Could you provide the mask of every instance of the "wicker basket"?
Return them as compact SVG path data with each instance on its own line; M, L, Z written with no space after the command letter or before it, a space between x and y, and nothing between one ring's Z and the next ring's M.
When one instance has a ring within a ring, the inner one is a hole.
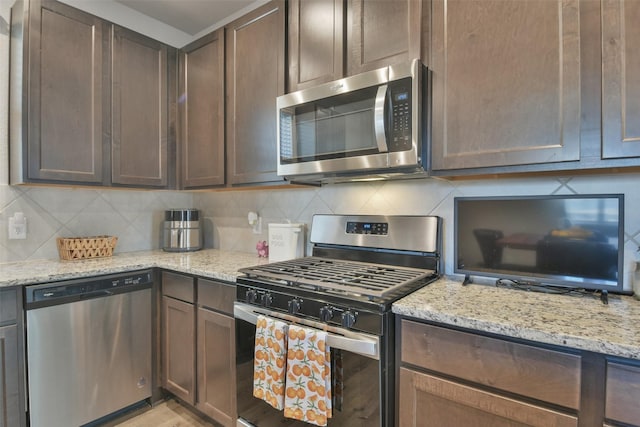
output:
M57 245L60 259L65 260L72 260L103 257L109 257L113 254L118 238L113 236L94 236L90 237L57 238Z

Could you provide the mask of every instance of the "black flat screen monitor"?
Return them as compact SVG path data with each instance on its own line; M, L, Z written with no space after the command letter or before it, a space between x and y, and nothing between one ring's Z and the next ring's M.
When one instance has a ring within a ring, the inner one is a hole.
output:
M577 195L509 197L463 197L454 199L455 235L455 272L471 276L482 276L541 284L622 292L623 252L624 196L619 194L609 195Z

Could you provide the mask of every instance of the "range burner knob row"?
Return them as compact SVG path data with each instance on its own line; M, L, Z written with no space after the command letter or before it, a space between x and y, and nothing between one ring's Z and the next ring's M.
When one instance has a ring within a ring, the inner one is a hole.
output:
M251 290L247 290L245 294L245 299L247 303L251 304L255 304L257 300L257 291L253 289L249 289Z
M333 312L332 307L328 306L323 306L325 307L320 308L319 315L320 320L324 322L326 322L330 321L333 317Z
M302 300L297 298L288 301L288 312L291 314L297 314L300 310L302 302Z
M341 314L341 322L342 326L346 328L350 328L355 324L357 316L357 313L355 313L349 310L346 311Z
M273 297L270 293L266 293L262 295L261 301L263 306L265 307L269 307L272 305L273 301Z

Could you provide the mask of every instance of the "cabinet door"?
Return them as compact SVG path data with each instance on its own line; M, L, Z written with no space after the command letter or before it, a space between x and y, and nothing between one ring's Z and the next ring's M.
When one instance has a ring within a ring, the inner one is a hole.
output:
M195 306L163 295L163 338L164 342L162 363L163 371L163 387L185 401L193 405L195 400Z
M277 160L276 109L276 97L284 93L285 80L284 67L285 60L284 51L285 11L283 0L275 0L261 7L228 25L226 29L226 86L227 90L226 121L228 159L227 164L228 182L232 184L247 184L280 181L284 181L276 175Z
M467 0L433 0L432 41L430 66L432 70L432 168L438 170L518 165L579 160L580 141L580 13L578 0L552 1L525 0L512 2Z
M19 426L21 418L20 409L20 395L19 378L18 374L20 370L17 331L17 325L11 325L9 326L0 327L0 427L8 427Z
M640 366L634 366L608 362L607 369L605 407L605 417L610 420L624 423L627 425L640 426L640 409L637 404L640 400Z
M640 51L638 47L640 40L640 1L602 0L602 53L603 57L602 78L602 139L602 154L604 158L640 157Z
M338 79L343 77L344 21L344 0L290 0L289 7L288 39L289 81L288 90L291 92Z
M348 0L347 21L347 74L352 75L421 57L422 16L425 12L422 0Z
M204 413L225 426L230 427L235 426L236 418L236 394L235 357L235 322L233 318L206 309L198 308L198 337L197 344L198 366L198 397L196 407Z
M113 50L112 71L112 183L138 186L165 187L168 181L167 106L167 47L159 42L120 27L112 26Z
M512 399L408 369L400 367L399 427L430 427L451 426L484 427L552 426L561 427L577 426L577 417Z
M182 178L181 188L199 188L221 185L225 183L224 166L224 30L220 29L181 50L180 61L180 96L179 103L181 126L179 143L181 156L179 164Z
M23 140L27 145L23 163L28 180L67 181L77 183L101 183L103 178L103 114L102 104L103 88L102 83L103 61L103 21L93 16L56 2L35 0L30 3L28 39L23 41L28 48L24 66L23 89L27 91L27 108L23 112Z

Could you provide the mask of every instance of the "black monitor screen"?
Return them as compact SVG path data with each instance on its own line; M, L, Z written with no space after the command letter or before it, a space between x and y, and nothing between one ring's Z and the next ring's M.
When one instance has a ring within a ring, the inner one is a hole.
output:
M523 197L467 197L455 199L455 272L471 275L530 281L537 283L593 289L622 290L624 195L604 195L537 196Z

